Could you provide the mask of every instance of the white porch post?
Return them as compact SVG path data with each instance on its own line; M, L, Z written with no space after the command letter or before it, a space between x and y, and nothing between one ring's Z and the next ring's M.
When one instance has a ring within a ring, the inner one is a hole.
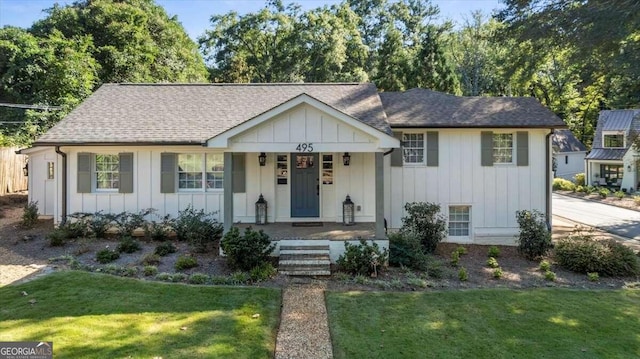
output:
M233 167L232 152L224 152L224 172L223 176L224 198L224 209L223 222L224 233L227 233L231 228L233 224Z
M383 152L375 152L375 196L376 200L375 211L375 239L382 239L386 238L384 223L384 156Z

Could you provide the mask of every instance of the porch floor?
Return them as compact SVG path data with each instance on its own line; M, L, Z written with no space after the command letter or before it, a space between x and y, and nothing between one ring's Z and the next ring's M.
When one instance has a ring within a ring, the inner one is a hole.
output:
M234 224L243 232L246 227L251 227L256 230L262 230L269 236L271 240L287 240L296 239L319 240L334 240L338 241L342 240L365 239L375 239L375 223L371 222L361 223L357 223L351 226L346 226L341 223L329 222L323 222L323 226L310 226L312 227L298 226L294 227L291 222L282 222L278 223L270 223L266 225L258 225L246 223Z

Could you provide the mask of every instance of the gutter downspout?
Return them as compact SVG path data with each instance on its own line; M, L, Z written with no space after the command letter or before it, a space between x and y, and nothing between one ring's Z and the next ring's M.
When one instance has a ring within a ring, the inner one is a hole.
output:
M552 189L551 170L551 156L552 158L551 150L551 137L554 133L554 129L552 127L549 132L546 136L546 159L545 180L546 188L545 186L546 196L546 213L545 213L547 228L550 232L552 229L551 217L552 209L552 194L551 187Z
M61 224L65 224L67 217L67 154L60 150L60 146L55 146L55 152L62 157L62 169L61 174L62 188L61 195L62 199L61 208Z
M383 157L388 155L392 153L394 150L394 148L392 148L388 151L383 153Z

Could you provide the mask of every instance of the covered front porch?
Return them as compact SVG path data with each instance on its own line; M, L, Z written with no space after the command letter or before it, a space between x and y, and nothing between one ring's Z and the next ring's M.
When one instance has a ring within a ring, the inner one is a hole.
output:
M258 225L246 223L242 223L234 225L242 231L246 228L251 227L256 230L263 230L269 237L272 241L291 240L319 240L340 241L357 240L361 239L372 240L376 239L376 225L372 222L356 223L350 226L346 226L341 223L329 222L320 222L316 223L308 222L280 222L263 225Z

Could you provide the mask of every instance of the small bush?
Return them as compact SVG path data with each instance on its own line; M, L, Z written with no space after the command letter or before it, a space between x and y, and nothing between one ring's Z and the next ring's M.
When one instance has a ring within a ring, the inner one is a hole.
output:
M580 193L584 193L585 191L585 187L581 185L577 185L579 186L576 186L576 192Z
M405 209L407 216L402 218L402 227L401 231L410 233L420 240L425 253L432 253L440 242L445 238L447 231L447 224L445 218L440 213L440 206L433 203L415 202L405 204Z
M157 274L155 278L158 280L163 281L171 281L172 279L172 275L169 273L163 272L158 274Z
M516 212L517 221L519 225L520 232L518 236L518 250L521 255L528 259L533 260L545 255L549 250L553 248L553 244L551 238L551 234L546 224L544 215L540 212L536 210L532 211L525 210Z
M178 250L177 249L171 242L167 241L160 244L155 248L154 253L160 256L165 256L169 254L174 253Z
M246 272L241 271L237 271L233 273L232 273L230 277L230 283L235 285L248 283L251 279L250 274Z
M177 259L174 266L176 270L181 270L190 269L198 266L198 264L197 259L191 256L184 255L180 255Z
M638 206L640 206L640 195L634 195L633 198L634 204Z
M242 236L237 227L232 227L230 231L225 234L221 242L221 246L227 258L227 262L232 269L239 269L245 271L249 271L256 267L263 265L269 262L269 258L271 253L275 247L269 239L268 235L261 230L257 232L248 226Z
M618 191L614 192L614 195L617 199L622 200L625 196L625 192L624 192L621 190L617 190Z
M587 273L588 280L592 282L597 282L599 279L599 274L596 272L591 272Z
M467 270L463 267L461 267L458 272L458 276L459 280L463 282L468 281L468 275Z
M407 285L408 285L414 288L425 288L428 286L428 282L425 280L420 278L414 277L410 277L406 279Z
M137 229L145 227L145 216L150 214L155 210L151 209L146 209L140 211L137 213L126 212L126 211L114 216L114 220L118 227L118 232L121 237L129 237L133 236L133 232Z
M211 283L215 285L232 285L234 284L233 279L229 276L215 276L215 275L210 277Z
M613 240L596 240L590 232L584 232L580 227L567 237L558 241L555 251L555 256L557 263L562 267L580 273L585 273L596 272L604 276L632 276L640 273L640 264L638 258L631 249Z
M107 265L103 267L100 271L107 274L114 275L120 275L124 270L124 268L113 264L107 264Z
M63 229L59 228L56 228L49 232L47 236L50 246L56 247L59 246L64 246L67 242L69 240L67 232Z
M426 273L430 278L439 279L443 278L444 274L443 264L439 261L432 258L428 261L428 265L426 269Z
M143 256L140 262L141 264L146 265L158 265L160 262L160 256L154 253L147 253L147 254Z
M138 274L139 269L138 268L134 266L129 266L131 267L126 267L121 270L120 275L126 277L136 277Z
M554 178L552 186L553 190L574 191L575 189L575 184L572 182L568 180L561 178Z
M350 244L349 242L345 242L345 253L339 256L337 263L344 272L359 275L377 275L378 271L382 268L387 261L388 257L388 252L386 249L381 251L376 243L368 244L366 240L360 239L360 244Z
M499 264L495 257L490 257L487 261L487 266L491 268L498 268L499 266Z
M610 193L609 189L605 188L600 188L598 191L599 196L604 199L604 198L608 198L607 197Z
M550 271L551 267L551 265L549 261L547 260L542 260L539 265L539 269L540 271L545 272Z
M188 283L193 284L204 284L208 283L209 279L210 279L208 275L203 273L193 273L187 278Z
M141 249L141 246L139 242L131 237L125 237L120 240L120 242L117 247L118 252L123 253L133 253Z
M86 219L92 234L96 238L105 238L108 230L110 229L114 220L114 216L110 214L105 214L100 211L92 214Z
M37 224L38 220L38 202L31 201L25 205L23 209L22 219L19 226L25 229L31 229Z
M184 282L188 277L186 274L182 273L175 273L171 275L171 281L174 282Z
M120 256L119 252L108 249L102 249L96 253L96 259L99 263L104 264L112 262L118 259Z
M492 275L494 279L501 279L503 275L503 271L502 268L498 267L493 270Z
M551 281L555 281L556 279L556 273L552 271L548 270L549 271L546 271L544 275L546 280Z
M578 173L573 177L575 185L578 186L584 186L585 184L585 173Z
M255 282L259 282L267 280L275 276L277 273L276 269L271 263L267 262L253 268L249 273L252 281Z
M206 252L218 246L223 230L223 226L214 219L211 213L207 214L202 210L196 211L190 205L187 209L180 211L178 216L175 220L171 222L174 230L179 241L188 241L193 248L199 252Z
M463 246L458 246L456 249L456 250L459 254L461 256L466 255L468 253L467 249Z
M145 234L146 237L154 241L163 241L167 240L171 231L172 227L172 221L169 214L165 216L159 221L152 221L146 224L144 228Z
M500 255L500 251L499 247L495 246L490 246L488 252L488 257L498 258Z
M158 273L158 269L156 266L152 265L145 265L143 268L143 275L148 277L149 276L153 276L157 274Z
M585 191L584 192L589 195L595 193L597 191L597 187L596 187L589 185L585 187Z
M393 266L410 268L418 270L425 270L428 265L428 256L423 251L422 245L417 237L411 233L407 232L398 232L388 234L389 242L389 264Z
M454 250L451 254L450 266L456 267L459 265L460 253L456 250Z

